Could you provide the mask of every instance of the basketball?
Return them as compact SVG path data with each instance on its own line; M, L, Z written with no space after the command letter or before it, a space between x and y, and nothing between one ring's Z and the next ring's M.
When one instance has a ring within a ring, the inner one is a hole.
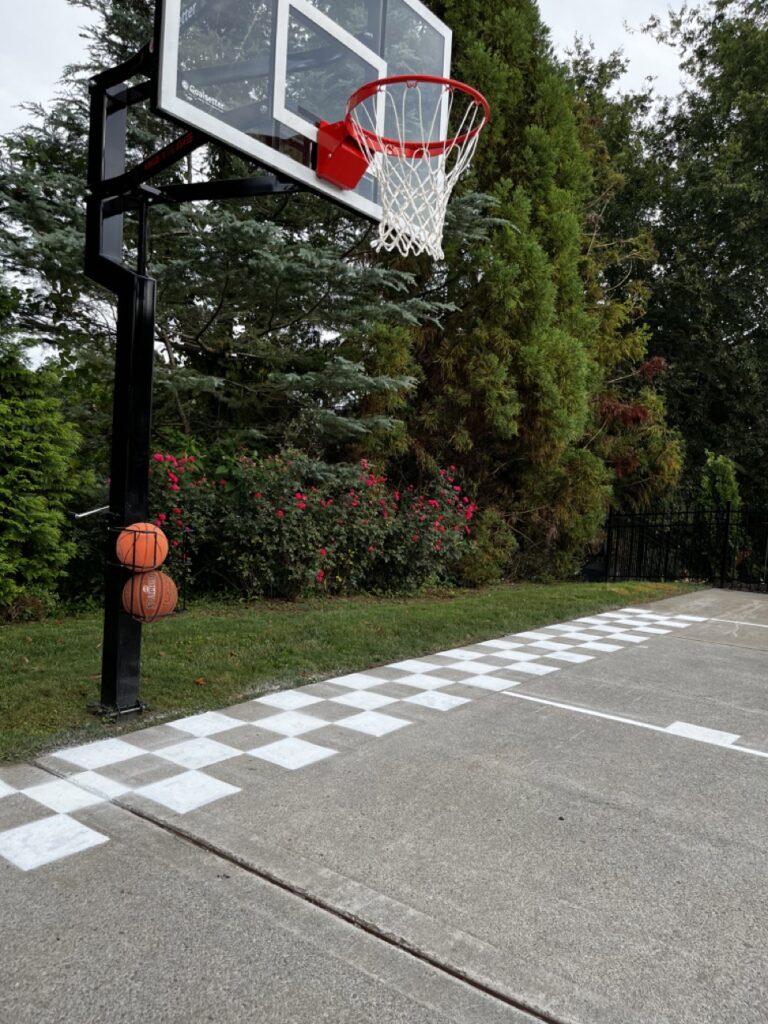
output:
M119 561L132 571L156 569L163 563L168 553L168 541L166 535L158 527L151 523L135 523L123 530L118 536L116 544L116 554Z
M137 574L127 581L122 591L122 602L124 610L135 619L145 623L154 622L171 614L176 606L178 593L174 581L165 573L154 570Z

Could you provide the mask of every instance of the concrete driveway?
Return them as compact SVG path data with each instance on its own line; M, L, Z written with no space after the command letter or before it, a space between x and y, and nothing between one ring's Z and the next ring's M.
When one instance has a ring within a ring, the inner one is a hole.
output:
M42 758L37 765L0 769L0 890L5 928L0 982L0 1019L14 1021L396 1022L583 1022L587 1024L764 1024L768 1016L768 823L768 597L706 591L393 664Z

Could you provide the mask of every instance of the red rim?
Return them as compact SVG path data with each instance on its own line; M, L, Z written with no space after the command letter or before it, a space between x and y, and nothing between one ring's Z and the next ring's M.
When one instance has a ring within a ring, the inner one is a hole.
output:
M348 132L353 138L364 137L366 143L372 150L415 159L424 155L439 156L454 146L462 144L478 134L490 119L490 106L486 98L476 89L457 80L427 75L401 75L376 80L365 84L353 93L348 100L346 111L346 124ZM379 135L355 123L351 115L357 106L378 92L383 86L413 83L423 83L440 85L453 90L463 92L472 98L476 104L483 109L483 120L479 125L462 135L436 142L416 141L412 142L394 139Z

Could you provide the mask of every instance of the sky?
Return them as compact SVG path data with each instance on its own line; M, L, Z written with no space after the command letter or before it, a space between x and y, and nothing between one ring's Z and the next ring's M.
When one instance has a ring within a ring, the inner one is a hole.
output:
M79 36L79 28L87 19L88 12L72 7L64 0L4 0L14 6L13 17L4 19L0 45L0 135L24 123L24 113L15 108L24 101L38 101L43 103L53 95L63 67L81 58L85 44ZM628 33L624 23L637 30L652 14L663 15L669 6L666 0L592 0L588 3L579 3L574 0L538 0L543 19L550 28L555 46L560 50L568 47L577 33L593 40L600 55L621 47L631 62L631 69L622 84L626 87L641 86L648 75L655 75L658 92L676 93L679 79L675 57L671 50L660 46L638 32Z

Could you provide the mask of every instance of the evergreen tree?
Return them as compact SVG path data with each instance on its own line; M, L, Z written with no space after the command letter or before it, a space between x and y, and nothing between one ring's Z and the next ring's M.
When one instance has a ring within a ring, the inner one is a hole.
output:
M649 171L644 146L644 130L654 102L651 91L619 94L616 85L628 66L618 53L602 60L577 38L569 63L569 76L577 97L576 111L583 145L590 157L592 187L585 218L585 238L582 268L588 309L597 326L596 358L601 371L602 384L592 403L593 417L585 443L611 467L615 476L614 501L619 508L646 509L667 499L677 485L682 468L683 446L679 434L667 426L665 402L659 390L667 366L664 359L647 357L652 335L646 321L649 290L648 278L656 257L651 231L645 224L644 203L649 193Z
M690 455L688 489L694 493L709 450L724 454L737 464L744 501L764 504L768 499L768 418L765 413L768 384L768 321L765 314L768 289L768 252L764 243L768 226L768 3L764 0L716 0L708 6L685 8L664 24L656 20L650 28L663 40L676 48L689 83L679 98L664 105L647 135L657 181L647 197L647 217L654 230L659 257L653 276L648 318L653 330L653 353L670 362L665 387L671 419L684 434Z
M422 327L415 349L423 375L410 424L417 458L455 461L476 485L482 505L494 505L521 538L528 565L565 570L599 529L610 497L611 474L600 456L582 442L593 420L593 399L601 386L597 320L586 307L582 271L583 222L593 186L589 158L580 138L572 94L554 57L534 0L440 0L432 6L454 29L454 74L485 92L493 112L467 185L495 197L494 214L504 222L485 243L470 245L455 237L448 242L445 272L430 283L440 296L458 308L440 327Z

